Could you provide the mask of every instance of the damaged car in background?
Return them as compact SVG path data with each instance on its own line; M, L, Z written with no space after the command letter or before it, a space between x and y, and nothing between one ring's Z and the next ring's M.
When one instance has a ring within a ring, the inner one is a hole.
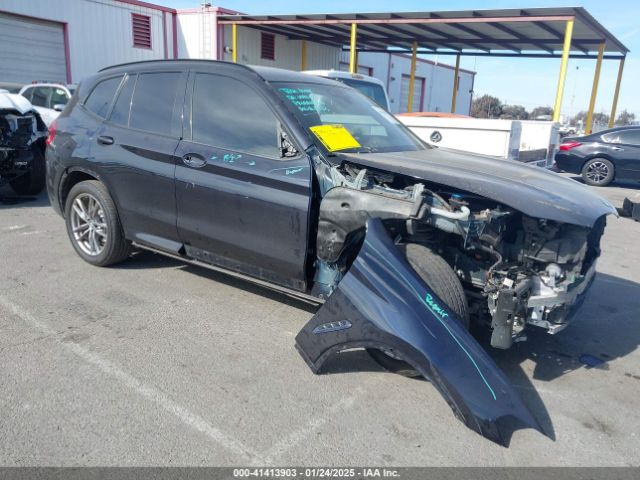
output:
M564 328L580 306L593 280L606 216L617 211L606 201L578 183L542 169L426 146L384 109L356 91L334 81L277 69L242 66L223 62L167 61L137 63L109 68L86 80L52 128L53 140L47 149L49 194L53 207L64 216L70 240L80 257L94 265L105 266L127 259L133 247L148 249L203 266L232 273L270 287L323 304L296 337L296 347L313 372L318 373L331 353L362 347L388 371L428 378L467 427L502 445L508 445L511 430L524 426L543 430L505 376L468 330L473 323L491 330L491 347L507 349L530 328L542 328L553 334ZM176 99L172 102L154 102L157 97Z
M26 98L20 95L0 90L0 187L8 182L14 192L20 195L34 195L42 191L45 185L45 162L44 153L47 128L38 113Z

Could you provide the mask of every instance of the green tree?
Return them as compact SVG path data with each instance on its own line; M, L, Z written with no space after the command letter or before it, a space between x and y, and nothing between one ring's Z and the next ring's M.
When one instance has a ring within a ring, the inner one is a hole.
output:
M620 126L631 125L635 123L636 122L636 118L634 113L629 112L625 109L619 114L615 122L615 125Z
M483 96L475 98L472 103L471 115L476 118L499 118L502 113L502 102L496 97L485 94Z
M553 111L552 107L546 106L540 106L535 108L530 112L529 118L534 120L541 116L551 116L553 115Z
M524 107L520 105L503 105L501 114L500 118L504 119L519 120L525 120L529 117L528 113Z

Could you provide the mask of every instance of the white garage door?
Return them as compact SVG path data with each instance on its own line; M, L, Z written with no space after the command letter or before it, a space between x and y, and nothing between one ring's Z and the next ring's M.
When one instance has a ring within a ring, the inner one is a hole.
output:
M423 104L423 100L425 80L424 77L420 77L416 76L414 80L414 91L412 105L412 112L417 112L421 111L421 107ZM410 81L410 76L402 74L401 89L400 107L399 112L403 113L407 112L409 87Z
M49 81L66 83L66 71L63 26L59 23L36 20L8 14L0 13L0 82L12 82L29 83L35 80Z

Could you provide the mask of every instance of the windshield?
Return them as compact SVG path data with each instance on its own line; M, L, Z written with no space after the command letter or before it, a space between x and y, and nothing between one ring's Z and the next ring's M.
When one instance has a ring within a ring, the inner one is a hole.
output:
M368 152L387 152L421 150L426 147L409 133L407 129L394 117L371 100L353 89L340 86L306 83L295 83L273 82L275 89L296 117L309 132L314 140L318 140L330 152L338 151L363 153Z
M376 102L380 107L387 109L388 107L386 96L384 90L380 85L370 82L345 78L334 78L351 87L356 89Z

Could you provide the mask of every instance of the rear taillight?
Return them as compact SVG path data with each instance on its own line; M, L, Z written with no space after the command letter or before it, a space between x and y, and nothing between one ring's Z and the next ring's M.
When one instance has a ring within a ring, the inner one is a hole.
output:
M563 143L559 146L559 150L562 151L567 151L579 146L582 145L580 142L565 142L567 143Z
M45 141L46 145L50 145L53 141L55 139L56 133L56 121L52 122L48 130L48 135Z

